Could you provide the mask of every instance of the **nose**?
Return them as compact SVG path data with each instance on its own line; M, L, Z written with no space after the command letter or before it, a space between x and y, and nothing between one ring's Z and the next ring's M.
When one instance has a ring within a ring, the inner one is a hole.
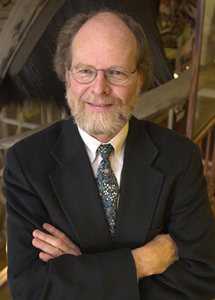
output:
M92 93L98 95L105 95L109 94L111 89L110 86L110 85L105 76L105 74L103 70L99 70L98 72L97 70L97 75L96 77L92 83Z

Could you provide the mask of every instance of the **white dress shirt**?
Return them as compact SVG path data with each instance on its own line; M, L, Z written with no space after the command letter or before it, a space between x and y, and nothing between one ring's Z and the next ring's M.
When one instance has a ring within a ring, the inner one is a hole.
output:
M111 154L110 157L111 166L116 177L118 182L119 187L120 185L121 178L121 174L123 163L124 155L125 143L128 132L128 126L129 128L128 121L126 124L118 134L106 144L110 144L109 143L113 146L114 150ZM80 128L78 127L79 132L84 143L91 163L94 174L96 176L97 171L99 164L100 163L102 159L100 155L96 153L98 148L101 145L101 142L91 136Z

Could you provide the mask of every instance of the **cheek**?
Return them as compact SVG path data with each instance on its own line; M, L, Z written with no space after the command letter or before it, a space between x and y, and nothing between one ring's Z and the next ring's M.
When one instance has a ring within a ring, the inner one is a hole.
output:
M136 96L138 92L138 88L135 84L135 86L128 87L128 88L123 90L122 88L122 90L118 92L118 96L122 101L125 105L126 104L130 102L133 100L134 96Z
M77 99L82 98L80 97L84 96L88 89L88 86L86 85L82 85L78 83L73 80L70 80L68 88L70 88L73 96Z

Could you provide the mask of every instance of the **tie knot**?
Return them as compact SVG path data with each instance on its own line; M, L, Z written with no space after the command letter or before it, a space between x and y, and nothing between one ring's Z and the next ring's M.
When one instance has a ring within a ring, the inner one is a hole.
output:
M110 155L114 148L113 147L111 144L101 144L98 148L97 150L99 154L100 154L103 159L105 159L109 158Z

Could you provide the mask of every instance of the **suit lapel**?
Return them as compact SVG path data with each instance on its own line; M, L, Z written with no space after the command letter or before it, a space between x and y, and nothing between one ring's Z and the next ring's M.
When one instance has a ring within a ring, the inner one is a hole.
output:
M159 154L157 149L151 140L145 128L145 124L133 118L130 123L129 132L126 145L124 159L124 163L122 172L121 189L117 220L116 239L116 247L125 247L129 245L132 247L137 247L142 245L145 243L147 234L153 217L164 178L164 174L157 170L153 165L153 163Z
M57 168L55 170L50 176L50 181L62 208L76 236L83 251L89 252L97 249L98 251L110 248L111 246L111 240L107 220L106 221L104 210L98 193L96 184L90 162L83 143L78 132L77 127L73 124L70 118L65 124L64 128L55 145L52 151L52 154L55 158L58 164Z

